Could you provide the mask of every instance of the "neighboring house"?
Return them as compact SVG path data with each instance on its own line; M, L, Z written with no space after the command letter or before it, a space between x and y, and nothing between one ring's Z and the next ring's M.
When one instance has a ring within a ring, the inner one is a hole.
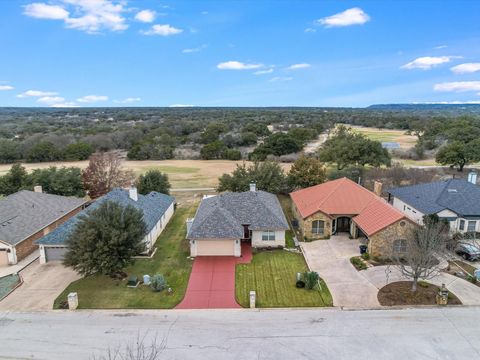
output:
M257 191L254 184L250 184L250 191L239 193L225 193L215 196L204 197L197 211L194 219L187 219L187 238L190 242L191 257L202 256L241 256L241 242L247 242L256 248L279 248L285 246L285 232L289 227L279 201L276 195L262 191Z
M131 205L143 213L143 218L146 224L147 230L144 240L147 249L145 253L149 253L153 250L155 242L164 229L174 213L175 199L171 196L155 192L151 192L146 195L138 194L137 189L133 187L129 190L121 189L115 189L97 200L90 206L38 241L40 248L40 262L45 263L52 261L62 261L67 250L67 240L74 230L81 215L87 214L105 201L110 201L118 203L123 206Z
M480 232L480 187L476 185L476 174L472 172L469 176L469 181L462 179L451 179L444 181L440 181L409 186L400 187L388 190L389 196L389 201L394 207L407 215L419 224L423 225L423 216L435 214L441 219L448 221L452 232Z
M84 208L86 200L78 198L55 195L43 193L40 186L36 186L34 191L23 190L6 197L0 201L0 266L15 264L35 251L39 247L34 242L52 231Z
M395 252L405 252L406 242L404 238L407 230L415 225L407 216L389 204L382 198L358 184L346 178L342 178L290 193L293 203L292 210L301 235L308 240L325 239L336 233L348 233L352 238L365 237L368 243L369 253L374 256L389 257ZM382 190L378 189L378 194Z

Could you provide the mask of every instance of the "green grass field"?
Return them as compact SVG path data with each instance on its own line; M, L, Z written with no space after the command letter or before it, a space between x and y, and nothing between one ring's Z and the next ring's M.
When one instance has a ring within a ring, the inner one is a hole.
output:
M164 275L169 285L174 291L172 295L168 295L166 291L158 293L152 292L148 286L140 285L136 288L127 288L126 281L114 280L108 276L100 275L89 276L76 281L69 285L55 301L54 308L58 308L60 303L66 300L68 292L77 292L79 297L79 309L108 309L131 308L143 309L164 308L173 308L183 299L192 267L192 260L187 259L190 253L188 243L185 237L185 220L195 214L196 205L189 208L178 208L167 227L156 242L157 251L152 259L139 259L125 271L130 275L136 275L141 279L144 274L153 275L159 273Z
M332 306L332 298L326 285L322 282L322 290L314 290L298 289L295 285L297 272L303 273L308 270L303 256L299 253L295 253L283 250L274 250L272 251L261 251L255 254L250 264L239 264L236 268L236 297L239 304L244 307L249 307L249 292L255 289L257 296L257 307L319 307Z

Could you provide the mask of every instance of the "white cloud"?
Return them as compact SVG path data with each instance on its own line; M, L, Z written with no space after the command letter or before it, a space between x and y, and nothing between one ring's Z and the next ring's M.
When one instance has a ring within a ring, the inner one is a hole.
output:
M462 81L460 82L447 82L436 84L434 86L434 91L455 92L480 91L480 81Z
M203 11L202 10L201 15L208 15L208 11Z
M42 19L63 20L69 18L69 12L62 7L57 5L50 5L43 3L32 3L25 6L24 14L31 17Z
M0 91L4 91L13 90L14 88L13 86L7 85L0 85Z
M434 47L434 49L443 49L449 47L446 45L441 45Z
M403 69L418 69L427 70L439 65L450 62L452 58L456 58L458 57L448 56L443 56L435 57L428 56L424 57L420 57L400 67Z
M184 54L191 53L196 53L201 51L207 47L207 46L208 45L204 44L200 46L195 48L187 48L182 50L182 53L186 53Z
M480 71L480 62L476 63L465 63L452 67L450 70L456 74L459 74L472 73Z
M53 92L49 92L37 90L29 90L17 95L18 98L33 97L44 97L55 96L59 93Z
M274 77L270 79L269 82L278 82L289 81L293 80L293 77Z
M77 99L78 102L83 103L92 103L96 102L107 101L108 100L108 96L91 95L87 95Z
M196 105L184 104L172 104L170 105L168 106L170 107L174 107L172 108L181 107L193 107Z
M355 7L346 10L340 13L317 20L317 23L326 27L341 27L355 25L360 25L364 24L370 20L370 16L361 9L357 7Z
M145 23L150 23L154 21L156 16L156 15L155 11L149 10L142 10L135 15L135 20Z
M310 27L308 28L307 28L303 31L306 33L312 33L316 32L316 29Z
M142 31L142 34L147 35L152 35L167 36L179 34L183 32L183 29L177 28L174 27L169 24L165 24L161 25L159 24L155 24L157 25L153 25L151 29L146 31Z
M141 101L141 98L137 97L130 97L120 100L114 100L115 103L124 104L132 103Z
M288 67L287 66L287 70L293 70L309 68L311 67L311 65L307 63L297 63L299 64L294 64Z
M124 1L116 0L61 0L63 6L57 5L50 5L43 3L34 3L26 5L24 13L25 15L37 18L60 20L64 21L66 27L83 31L93 34L101 32L102 30L119 31L127 29L126 19L122 14L127 11Z
M63 97L57 96L43 96L45 97L41 97L36 101L43 104L51 105L54 104L61 103L65 102L65 99Z
M257 71L253 73L256 75L260 75L273 73L274 69L272 68L268 68L270 69L260 70Z
M223 70L247 70L258 69L263 67L265 66L261 64L245 63L237 61L228 61L220 63L217 66L218 69Z

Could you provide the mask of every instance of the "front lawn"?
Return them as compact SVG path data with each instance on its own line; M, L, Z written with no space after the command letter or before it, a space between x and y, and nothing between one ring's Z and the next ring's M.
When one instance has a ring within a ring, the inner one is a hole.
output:
M328 289L323 280L321 283L322 290L314 290L298 289L295 285L297 272L303 273L308 270L303 256L299 253L295 253L283 250L275 250L271 251L260 251L254 254L251 264L238 264L236 267L236 297L239 304L244 307L249 307L249 292L255 289L257 296L257 307L315 307L332 306L332 299Z
M194 216L196 205L189 208L178 208L164 231L156 242L157 251L152 259L137 259L134 264L125 270L129 275L136 275L141 280L144 274L153 275L157 273L163 274L173 291L173 295L168 295L166 291L155 293L148 286L140 285L136 288L127 288L125 280L115 280L105 275L95 275L83 278L70 284L56 300L53 308L59 308L61 302L65 301L69 292L77 292L79 299L79 308L87 309L130 308L146 309L151 308L173 308L183 299L192 267L192 260L187 259L190 253L188 243L185 238L186 227L185 222L187 218Z

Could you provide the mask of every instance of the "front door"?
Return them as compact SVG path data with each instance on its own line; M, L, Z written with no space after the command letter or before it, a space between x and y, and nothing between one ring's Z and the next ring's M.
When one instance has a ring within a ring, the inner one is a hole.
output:
M348 217L339 217L336 222L337 232L350 232L350 225L351 219Z
M6 249L0 249L0 266L7 266L8 264L8 254Z

